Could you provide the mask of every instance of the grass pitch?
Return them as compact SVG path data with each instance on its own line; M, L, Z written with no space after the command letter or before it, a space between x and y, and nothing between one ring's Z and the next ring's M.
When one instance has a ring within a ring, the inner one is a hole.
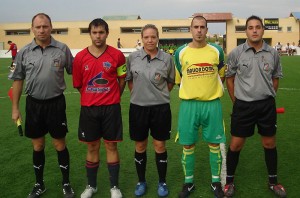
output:
M19 136L16 126L11 120L11 103L7 95L9 89L12 83L7 77L9 71L10 59L0 59L0 136L1 140L0 149L1 153L0 158L1 165L0 178L0 197L9 198L26 197L31 190L35 181L34 173L32 165L32 148L30 139ZM280 80L276 106L285 108L285 114L278 114L278 130L277 137L278 159L278 172L279 180L285 187L289 197L299 197L298 188L300 177L299 158L298 156L300 145L298 142L300 124L299 107L298 102L300 98L300 85L298 81L300 74L300 56L289 57L285 55L282 59L284 78ZM264 155L260 140L260 136L256 133L253 137L248 139L240 157L240 162L236 172L235 182L236 186L236 197L246 198L256 197L271 198L275 196L267 189L267 173L264 159ZM77 132L80 106L79 95L76 89L72 88L72 81L71 76L66 76L67 86L65 93L67 105L67 112L69 132L67 136L67 140L71 161L70 180L78 198L83 191L86 184L85 160L86 146L78 141ZM124 196L128 198L134 197L134 190L137 180L134 162L134 143L129 138L128 127L129 92L127 88L123 94L121 103L123 116L124 140L119 145L121 163L120 180L120 187ZM176 86L171 93L171 104L173 119L171 140L167 144L169 158L168 163L167 183L170 191L169 197L176 197L181 188L183 181L183 174L180 162L181 158L182 148L178 143L174 143L176 132L179 101L178 96L178 90ZM208 149L206 142L200 141L196 147L195 184L197 190L190 196L208 198L213 196L210 190L210 173ZM46 153L46 161L44 177L47 190L42 197L47 198L62 197L61 182L61 174L58 166L56 153L52 145L51 138L47 134ZM145 198L157 197L157 185L158 179L152 142L150 137L147 154L148 160L146 177L148 185L148 189ZM98 191L94 197L110 198L108 173L106 163L105 149L101 146L101 163L98 174ZM230 121L230 116L232 105L226 89L225 95L222 99L224 116L227 132L228 144L230 137L229 129ZM20 102L20 106L24 120L25 96L23 95Z

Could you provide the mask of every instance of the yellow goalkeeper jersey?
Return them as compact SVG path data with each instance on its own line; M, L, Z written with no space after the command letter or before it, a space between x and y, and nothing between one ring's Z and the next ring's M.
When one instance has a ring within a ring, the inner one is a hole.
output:
M187 100L191 99L204 101L208 101L213 100L222 96L224 91L223 84L220 78L225 76L224 53L220 46L212 43L208 43L205 47L201 48L191 48L186 44L178 48L175 53L176 78L175 81L176 84L180 84L179 97Z

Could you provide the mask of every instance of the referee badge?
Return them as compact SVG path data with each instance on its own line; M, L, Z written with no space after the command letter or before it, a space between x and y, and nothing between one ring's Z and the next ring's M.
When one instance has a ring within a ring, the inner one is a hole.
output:
M153 78L157 81L160 81L161 77L161 74L159 73L155 73L155 77Z
M60 67L60 60L59 59L55 59L53 60L54 64L54 67Z
M269 69L269 64L268 63L264 63L264 69L263 67L264 71L269 71L270 67Z

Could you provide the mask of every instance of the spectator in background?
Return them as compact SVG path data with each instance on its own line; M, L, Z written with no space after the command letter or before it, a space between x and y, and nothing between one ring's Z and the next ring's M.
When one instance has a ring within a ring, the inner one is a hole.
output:
M10 50L11 52L12 58L12 62L10 66L10 69L13 70L14 68L14 61L17 54L17 45L11 41L8 41L8 43L10 46L8 50L5 54L7 54Z
M117 48L123 48L122 44L121 43L120 38L118 38L117 44Z
M282 47L281 43L279 41L275 46L275 48L277 51L279 55L281 55Z
M286 46L285 45L285 50L289 57L290 55L291 57L292 48L291 50L291 46L288 42Z
M142 46L140 41L138 41L136 48L138 50L142 49L144 47Z
M294 41L291 46L291 55L293 56L296 52L296 47Z

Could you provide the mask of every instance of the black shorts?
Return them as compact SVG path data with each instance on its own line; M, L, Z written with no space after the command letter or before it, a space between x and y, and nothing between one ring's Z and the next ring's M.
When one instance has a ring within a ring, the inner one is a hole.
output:
M242 101L237 99L236 100L233 106L233 110L231 118L231 135L239 137L249 137L254 134L255 126L256 124L258 129L258 133L263 136L274 136L276 133L276 128L277 118L275 100L272 96L269 98L264 100L249 102Z
M79 121L78 137L80 141L86 142L90 142L97 141L102 138L106 141L111 142L118 142L122 141L123 135L123 130L120 104L112 104L114 105L98 106L93 106L89 107L85 106L81 106L81 109Z
M26 111L25 132L25 136L29 138L39 138L45 136L49 132L52 138L59 139L65 137L68 131L67 124L66 111L65 113L66 107L65 97L63 94L51 99L43 100L39 100L34 98L30 96L27 96L26 101Z
M170 139L171 127L171 119L172 119L171 115L170 104L166 104L150 106L142 106L136 105L131 103L129 113L129 124L130 138L135 141L142 141L148 138L149 129L150 129L150 133L153 138L160 141L164 141Z

